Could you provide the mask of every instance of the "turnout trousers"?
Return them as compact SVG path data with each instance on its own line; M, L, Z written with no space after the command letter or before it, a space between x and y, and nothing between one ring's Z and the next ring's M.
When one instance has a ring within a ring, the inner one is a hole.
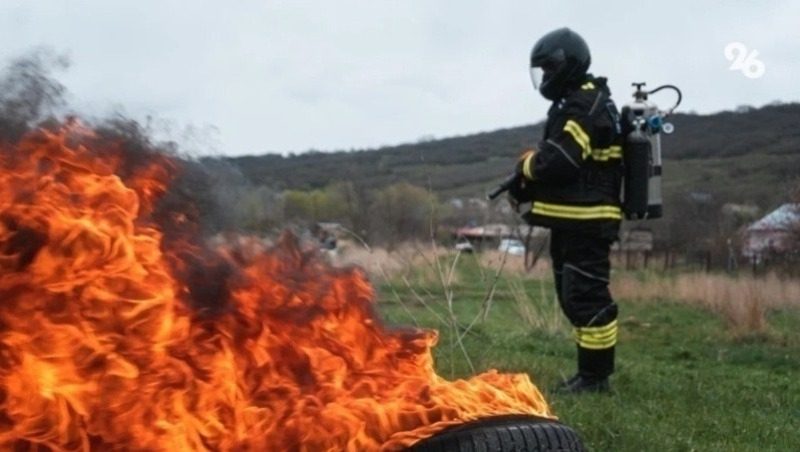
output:
M564 313L572 325L578 352L578 374L590 379L600 379L608 377L614 370L614 352L617 339L617 321L618 309L609 292L610 261L609 257L611 244L616 239L619 226L618 222L601 222L568 229L555 228L551 230L550 252L552 260L558 301Z

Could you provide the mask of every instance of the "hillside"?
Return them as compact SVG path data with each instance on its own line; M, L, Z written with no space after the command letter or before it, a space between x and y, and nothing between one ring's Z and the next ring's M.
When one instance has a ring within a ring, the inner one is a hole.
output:
M252 183L278 188L305 189L319 188L336 181L351 180L369 188L381 187L400 180L432 189L443 199L456 196L480 196L508 172L516 155L526 148L534 145L541 134L541 123L470 135L361 151L315 152L285 157L277 155L247 156L230 159ZM788 189L800 173L800 104L794 103L706 115L676 114L671 119L675 126L675 134L664 137L665 179L665 197L694 192L709 193L724 201L755 203L765 208L779 203L788 196Z

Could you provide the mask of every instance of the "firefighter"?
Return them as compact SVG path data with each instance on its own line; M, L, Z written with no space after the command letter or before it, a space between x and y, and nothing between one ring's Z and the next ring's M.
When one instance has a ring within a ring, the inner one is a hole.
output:
M549 109L542 139L535 150L526 152L516 164L517 182L509 191L513 205L530 202L530 209L523 216L529 224L551 229L550 251L558 300L564 313L574 327L574 337L577 344L577 373L556 388L563 393L604 392L609 390L608 378L614 370L614 356L617 337L617 306L609 293L610 245L616 240L622 216L620 197L622 174L622 134L619 115L604 78L589 75L590 53L587 44L578 34L565 27L544 35L533 47L530 60L531 77L535 88L553 104Z

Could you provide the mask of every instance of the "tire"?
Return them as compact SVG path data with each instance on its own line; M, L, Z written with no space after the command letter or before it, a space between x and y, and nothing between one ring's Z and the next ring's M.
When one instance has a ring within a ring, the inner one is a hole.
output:
M407 450L414 452L550 452L554 451L573 452L584 452L585 450L579 437L573 429L558 422L533 416L511 415L481 419L446 429L438 434L418 442Z

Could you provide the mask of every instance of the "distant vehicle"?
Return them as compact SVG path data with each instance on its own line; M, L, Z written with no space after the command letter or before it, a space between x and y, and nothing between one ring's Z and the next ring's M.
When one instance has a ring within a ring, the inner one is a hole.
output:
M525 254L525 246L520 240L516 239L502 239L497 249L502 252L507 252L511 255L521 256Z
M455 245L455 249L462 252L467 253L471 253L474 251L474 247L468 239L461 237L463 238L459 239Z

